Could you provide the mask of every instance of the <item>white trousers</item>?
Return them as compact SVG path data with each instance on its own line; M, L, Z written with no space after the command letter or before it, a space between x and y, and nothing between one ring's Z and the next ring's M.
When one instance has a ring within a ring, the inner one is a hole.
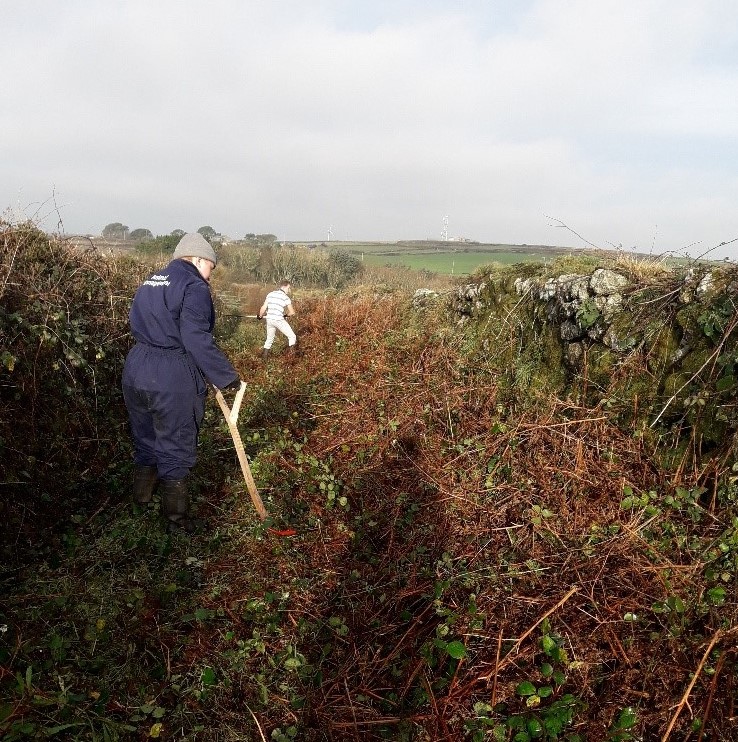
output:
M278 330L287 337L289 346L295 345L296 341L296 336L289 324L284 318L280 319L271 319L267 318L266 321L267 330L266 339L263 347L266 349L271 349L275 336L277 330Z

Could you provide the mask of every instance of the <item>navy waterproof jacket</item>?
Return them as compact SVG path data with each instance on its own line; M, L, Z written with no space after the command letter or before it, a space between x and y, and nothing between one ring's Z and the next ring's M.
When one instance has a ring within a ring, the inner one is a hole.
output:
M208 284L191 262L176 258L161 271L149 277L136 292L129 316L131 331L138 344L160 351L155 356L185 355L188 369L195 369L202 378L194 379L199 392L203 385L203 380L221 389L238 379L238 373L215 343L213 336L215 312ZM154 390L165 388L178 383L169 371L166 378L152 366L153 361L151 353L133 354L127 361L126 374L128 383L138 388Z

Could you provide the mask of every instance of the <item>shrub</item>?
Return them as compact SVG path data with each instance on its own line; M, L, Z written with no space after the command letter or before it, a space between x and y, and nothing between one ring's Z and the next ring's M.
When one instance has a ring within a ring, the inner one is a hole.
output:
M128 346L127 317L129 301L147 266L127 259L107 261L95 252L71 249L62 239L50 238L30 223L15 225L3 222L0 226L0 373L0 467L3 484L0 511L11 526L2 530L9 537L20 529L36 535L44 530L25 516L29 510L42 519L44 512L54 521L84 497L85 483L91 482L121 456L120 438L127 438L119 375Z

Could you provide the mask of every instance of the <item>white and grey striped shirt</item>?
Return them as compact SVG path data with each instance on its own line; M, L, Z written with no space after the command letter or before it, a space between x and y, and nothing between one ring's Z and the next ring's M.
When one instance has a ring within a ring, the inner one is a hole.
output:
M265 300L267 307L266 318L274 320L283 319L286 308L291 304L291 299L281 288L268 293Z

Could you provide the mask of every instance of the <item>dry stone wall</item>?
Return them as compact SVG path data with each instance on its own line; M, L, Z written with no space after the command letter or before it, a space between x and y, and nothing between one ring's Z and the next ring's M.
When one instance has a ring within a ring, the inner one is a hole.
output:
M457 289L451 299L452 310L464 332L477 339L486 360L519 387L527 384L532 394L547 392L569 397L606 409L613 419L639 435L669 441L675 465L682 463L689 448L696 464L706 452L731 448L738 425L738 343L735 330L738 319L738 269L734 266L703 266L661 271L647 279L615 267L598 267L586 273L545 274L546 268L520 265L491 274Z

